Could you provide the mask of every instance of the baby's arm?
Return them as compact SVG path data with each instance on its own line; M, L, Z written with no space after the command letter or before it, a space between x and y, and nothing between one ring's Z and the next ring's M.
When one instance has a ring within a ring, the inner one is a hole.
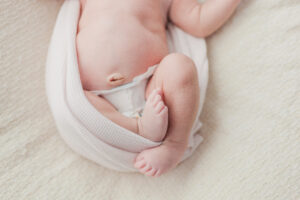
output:
M238 5L241 0L208 0L202 4L195 0L173 0L170 10L169 15L170 18L173 23L187 32L195 36L200 37L204 37L208 36L214 32L225 23L232 14Z

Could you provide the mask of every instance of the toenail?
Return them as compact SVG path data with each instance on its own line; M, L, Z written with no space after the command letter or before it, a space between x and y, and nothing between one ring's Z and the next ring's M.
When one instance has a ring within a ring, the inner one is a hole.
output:
M145 171L148 172L152 170L152 167L150 167L150 168Z

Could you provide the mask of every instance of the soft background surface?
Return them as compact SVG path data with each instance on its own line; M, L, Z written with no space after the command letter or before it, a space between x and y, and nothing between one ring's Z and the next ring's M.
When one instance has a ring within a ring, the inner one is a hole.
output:
M49 41L59 7L63 1L49 0L0 0L0 75L1 79L0 92L0 199L149 199L182 199L221 200L225 199L236 200L293 200L300 199L300 127L299 123L300 113L300 2L296 0L247 0L241 4L234 17L220 30L207 40L210 63L210 78L206 102L201 118L204 123L202 134L205 140L192 157L171 172L159 178L149 178L139 174L128 174L111 171L88 161L73 153L64 143L57 132L46 100L44 84L45 62Z

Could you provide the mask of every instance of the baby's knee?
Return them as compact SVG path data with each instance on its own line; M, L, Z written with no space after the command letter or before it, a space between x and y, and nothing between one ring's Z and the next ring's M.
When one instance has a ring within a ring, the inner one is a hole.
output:
M181 53L172 53L168 55L163 59L163 62L166 62L174 64L181 66L186 65L194 65L194 64L193 60L189 57Z
M176 87L180 86L184 86L188 84L193 84L198 80L196 67L192 59L188 57L183 54L177 53L173 53L169 55L164 59L164 63L166 67L166 74L168 74L168 78L172 83Z

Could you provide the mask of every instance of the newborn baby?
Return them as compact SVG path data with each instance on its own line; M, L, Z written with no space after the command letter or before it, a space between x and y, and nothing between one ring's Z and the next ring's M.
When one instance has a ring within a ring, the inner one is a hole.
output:
M135 160L134 165L141 173L150 176L158 176L175 167L180 161L187 147L189 137L199 106L199 89L197 73L194 63L189 57L179 53L169 53L166 38L166 24L169 20L185 31L197 37L206 37L219 28L230 16L241 0L209 0L202 4L194 0L81 0L81 14L78 26L77 43L77 48L80 76L83 88L88 99L96 109L109 119L122 127L153 141L163 141L160 146L142 151Z

